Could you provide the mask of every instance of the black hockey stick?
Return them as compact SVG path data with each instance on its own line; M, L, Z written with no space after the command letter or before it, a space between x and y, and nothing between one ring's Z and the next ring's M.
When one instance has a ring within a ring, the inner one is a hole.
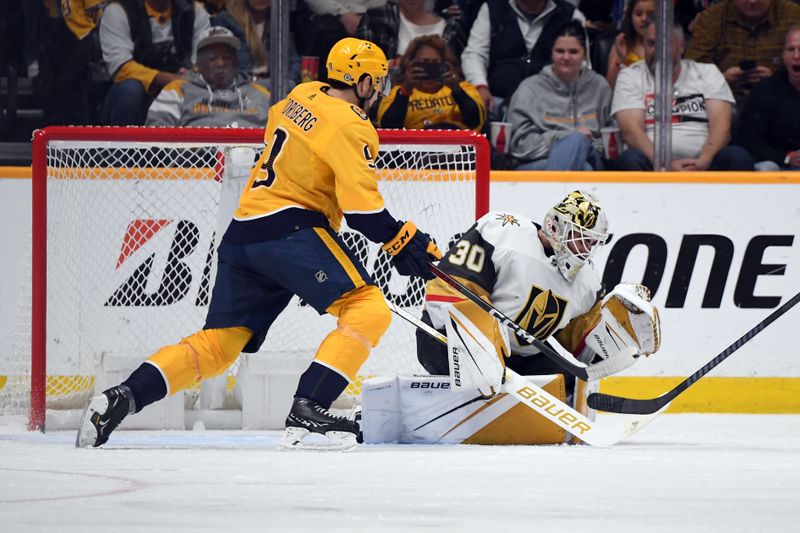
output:
M705 365L670 391L656 398L648 399L631 399L600 393L594 393L590 394L587 401L591 408L608 412L630 414L650 414L658 411L732 354L800 301L800 293L798 293L778 308L763 320L734 342Z
M470 300L504 325L514 331L516 335L530 343L546 356L571 374L583 380L590 380L586 365L582 366L567 359L531 334L503 313L474 293L460 282L431 263L430 268L431 272L458 292Z

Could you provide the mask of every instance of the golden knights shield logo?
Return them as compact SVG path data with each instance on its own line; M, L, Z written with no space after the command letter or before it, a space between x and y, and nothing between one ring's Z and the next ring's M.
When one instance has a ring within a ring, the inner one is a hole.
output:
M562 297L532 284L528 299L515 319L515 321L527 331L538 339L543 340L550 336L556 329L564 315L568 301ZM524 339L517 338L518 342L528 344Z

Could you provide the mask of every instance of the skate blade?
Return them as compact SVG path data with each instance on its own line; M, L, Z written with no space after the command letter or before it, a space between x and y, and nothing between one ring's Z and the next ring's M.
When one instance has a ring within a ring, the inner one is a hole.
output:
M95 447L99 435L96 427L92 420L96 413L104 413L108 408L108 398L103 394L90 399L83 413L76 438L76 448L84 448Z
M356 436L350 432L328 431L324 436L328 442L305 442L306 437L312 434L307 430L303 428L290 427L286 428L284 436L278 446L282 450L323 451L350 451L357 445Z

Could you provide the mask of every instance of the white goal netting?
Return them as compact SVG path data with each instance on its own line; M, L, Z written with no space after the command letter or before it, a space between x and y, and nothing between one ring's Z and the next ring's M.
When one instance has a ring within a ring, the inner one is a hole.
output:
M34 210L32 281L22 288L15 353L0 362L0 414L43 417L42 409L79 409L94 392L99 362L103 354L142 359L203 326L215 274L215 250L253 163L263 148L260 130L176 130L140 128L63 128L45 130L45 149L34 155ZM477 185L481 137L462 132L408 132L382 133L378 183L388 208L397 219L410 220L432 235L443 250L476 219L476 207L489 203ZM295 297L271 328L259 356L311 360L320 341L336 324L331 316L322 317ZM388 298L418 316L424 293L423 281L400 276L376 244L345 227L341 233ZM363 377L379 374L413 373L422 370L416 362L414 328L397 318L346 394L357 397ZM31 393L31 382L44 386L44 394ZM228 382L236 380L234 366Z

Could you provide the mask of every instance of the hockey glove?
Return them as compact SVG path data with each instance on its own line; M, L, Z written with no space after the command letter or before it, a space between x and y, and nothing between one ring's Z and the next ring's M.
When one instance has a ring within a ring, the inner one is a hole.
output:
M650 292L645 286L631 283L619 283L601 302L601 318L598 324L585 338L585 348L578 358L590 365L587 370L592 380L615 374L634 364L640 355L648 356L658 351L660 344L660 321L658 311L650 301Z
M396 235L384 244L382 249L390 255L394 266L401 275L410 276L419 276L427 281L435 277L430 271L428 263L441 259L442 255L440 250L428 235L418 230L413 222L408 221L404 223Z

